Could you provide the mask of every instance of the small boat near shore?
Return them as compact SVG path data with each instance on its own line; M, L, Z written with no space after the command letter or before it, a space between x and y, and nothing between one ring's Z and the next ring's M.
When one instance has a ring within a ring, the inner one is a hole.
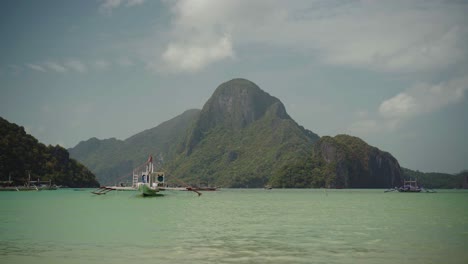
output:
M11 180L11 176L9 176L9 180L7 181L0 181L0 191L31 191L52 190L56 190L61 187L54 184L53 185L51 180L47 181L40 181L38 178L37 181L31 181L30 173L28 173L28 178L23 185L15 185L15 182Z
M417 184L417 179L413 180L409 179L411 180L404 180L404 182L402 186L389 189L384 192L390 192L394 191L401 192L418 193L423 191L426 192L431 193L435 193L435 191L431 189L426 189L422 187Z
M33 185L29 186L6 186L0 187L0 191L38 191L40 190L37 186Z

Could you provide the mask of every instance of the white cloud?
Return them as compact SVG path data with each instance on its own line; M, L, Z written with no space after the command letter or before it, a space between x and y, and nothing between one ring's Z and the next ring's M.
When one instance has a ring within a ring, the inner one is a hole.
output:
M416 102L414 97L406 93L401 93L396 96L383 102L382 103L379 108L379 112L385 117L390 118L402 116L407 115L416 114L417 106Z
M436 84L422 83L417 84L387 100L383 101L380 105L377 113L374 118L367 116L360 118L347 129L351 132L360 135L384 131L393 131L399 127L402 123L406 122L415 117L437 111L449 105L458 103L464 99L466 91L468 91L468 75L463 77L457 78L449 81Z
M465 91L468 91L468 76L445 82L434 84L420 83L411 88L406 91L399 94L394 97L384 101L379 108L379 112L383 117L393 119L404 119L421 114L436 111L448 105L461 101L464 97Z
M197 54L210 54L199 50L205 46L210 49L226 35L230 36L229 43L232 51L224 53L227 55L204 60L202 55L194 57L207 63L193 63L200 68L217 61L231 57L229 54L234 54L236 45L248 46L252 44L275 46L291 50L297 50L317 56L323 62L331 64L366 68L383 71L417 72L443 69L467 57L468 33L466 15L468 5L455 2L451 3L434 1L351 1L340 2L324 0L312 1L246 1L208 0L200 1L180 0L168 2L174 17L171 25L169 42L163 56L165 58L174 52L187 55L193 54L190 50L198 50ZM182 55L171 56L172 66L179 66L180 71L191 68L181 66L189 64L188 59Z
M171 23L168 43L162 51L156 51L156 56L150 61L148 66L159 71L185 72L192 72L200 70L215 62L234 57L234 53L232 39L229 33L229 29L222 19L224 13L230 9L226 6L234 7L238 1L189 1L183 0L179 1L168 2L174 17Z
M26 66L34 70L42 72L46 72L45 68L42 66L35 64L26 64Z
M142 5L146 0L128 0L126 4L126 6L130 6L129 7L138 5Z
M105 14L110 14L114 8L116 8L120 6L122 2L122 0L103 0L100 6L99 7L100 12L101 12Z
M180 71L188 71L190 72L199 70L212 63L227 58L231 58L234 56L231 42L229 36L224 36L216 40L206 41L207 40L194 41L190 43L171 43L162 55L162 57L165 63L170 70Z
M85 64L80 61L76 59L71 59L67 61L66 60L65 65L68 67L78 72L83 73L87 71L87 66L86 68Z
M60 73L66 72L68 70L65 67L56 62L52 61L48 61L43 64L50 69Z
M147 0L104 0L100 2L102 3L99 7L99 11L104 14L110 15L112 12L112 10L121 6L131 7L134 6L141 5Z

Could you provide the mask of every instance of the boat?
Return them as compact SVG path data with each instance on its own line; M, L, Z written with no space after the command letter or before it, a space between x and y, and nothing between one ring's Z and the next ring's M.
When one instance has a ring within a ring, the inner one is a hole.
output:
M153 159L150 155L148 161L144 165L144 170L137 169L133 171L133 186L144 196L155 196L162 195L158 193L163 190L164 182L165 178L164 172L156 172L154 169Z
M421 192L422 189L417 185L417 181L415 180L410 180L406 181L405 179L403 186L402 186L398 188L397 189L398 192Z
M0 191L36 191L41 190L36 187L38 186L33 185L27 186L25 185L23 186L6 186L0 187Z
M28 178L25 182L24 185L13 185L14 181L11 180L11 175L9 175L9 180L7 181L1 181L0 184L0 191L37 191L41 190L33 183L35 182L31 182L30 178L30 172L28 172Z
M165 174L161 173L150 172L150 173L142 175L142 182L138 182L138 191L144 196L156 196L160 195L159 192L165 190L162 186L164 182L164 175Z
M61 186L54 184L53 185L51 180L47 181L42 181L39 179L36 181L30 181L30 184L37 186L38 190L56 190L60 188Z
M420 186L418 186L416 178L415 180L410 180L412 179L408 180L404 180L403 186L399 187L391 188L392 189L388 189L384 192L394 192L392 191L405 192L417 193L421 192L432 193L436 193L436 191L432 189L424 188Z
M105 194L111 191L139 191L144 197L151 196L163 196L162 191L192 191L196 193L200 196L202 194L198 191L214 191L217 189L214 187L205 187L201 188L197 187L192 187L184 183L188 187L170 187L166 186L165 181L165 171L156 171L155 166L153 162L153 158L150 154L148 161L134 169L132 173L132 186L103 186L92 192L93 194L100 195ZM183 181L177 180L181 182Z

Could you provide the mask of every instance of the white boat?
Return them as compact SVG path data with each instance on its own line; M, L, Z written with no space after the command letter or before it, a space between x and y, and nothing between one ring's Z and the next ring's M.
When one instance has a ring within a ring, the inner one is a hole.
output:
M161 171L155 171L152 156L150 156L147 162L142 166L133 171L133 187L142 193L143 196L153 196L162 195L158 193L164 189L165 174ZM142 169L140 168L145 167Z
M165 186L165 171L156 171L152 156L149 156L148 161L133 170L132 176L132 186L103 186L96 190L91 193L98 195L105 194L111 191L138 191L144 196L161 196L163 195L159 192L168 190L173 191L192 191L200 195L202 194L198 191L209 189L202 189L189 186L185 187L169 187ZM216 188L211 188L208 190L216 190Z

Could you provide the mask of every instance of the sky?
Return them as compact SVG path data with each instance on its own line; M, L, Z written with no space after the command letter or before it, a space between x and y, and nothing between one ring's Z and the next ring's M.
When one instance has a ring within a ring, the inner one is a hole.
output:
M246 78L283 102L289 115L299 124L321 136L343 134L356 136L396 157L401 166L420 171L455 173L468 168L468 1L368 0L294 0L290 1L262 0L92 0L74 1L52 0L3 0L0 9L0 116L23 127L29 133L45 144L60 145L69 148L92 137L125 139L136 133L153 127L190 109L201 109L219 84L234 78Z

